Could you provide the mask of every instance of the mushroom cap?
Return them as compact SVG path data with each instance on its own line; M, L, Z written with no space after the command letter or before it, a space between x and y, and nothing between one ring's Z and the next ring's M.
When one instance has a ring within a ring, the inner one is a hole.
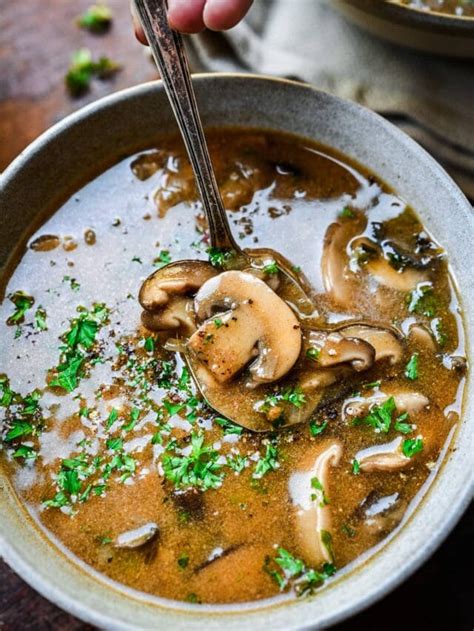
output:
M191 298L187 298L183 296L171 296L162 308L155 311L144 310L141 317L143 325L148 329L155 331L167 331L181 328L184 334L192 334L196 328L193 310L193 302Z
M188 347L194 355L213 375L220 382L228 381L245 368L252 359L256 357L249 369L254 383L268 383L280 379L291 369L297 360L301 349L301 332L299 323L294 313L282 299L264 282L252 274L239 271L228 271L208 280L197 293L194 303L197 317L205 321L189 340ZM216 325L216 318L210 317L218 309L227 309L218 316L219 326Z
M335 331L330 331L332 332L312 330L307 337L308 346L319 351L317 362L318 368L327 368L345 364L349 366L354 370L358 372L369 368L373 365L375 358L375 350L371 344L355 335L345 335Z
M139 301L142 307L148 311L153 311L168 303L171 295L183 295L195 293L206 281L217 273L215 269L208 263L204 261L185 260L169 264L156 271L145 280L139 292Z
M392 364L398 363L403 358L403 347L398 334L392 329L378 325L372 325L368 323L359 323L351 325L345 325L337 330L343 337L357 338L363 340L372 346L375 352L375 362L381 361L387 359Z

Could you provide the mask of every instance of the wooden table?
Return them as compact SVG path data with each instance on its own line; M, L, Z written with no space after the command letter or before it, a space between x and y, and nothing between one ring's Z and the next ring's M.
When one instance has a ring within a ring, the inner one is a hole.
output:
M95 36L78 29L73 19L90 4L92 0L0 0L0 171L4 168L17 154L44 130L74 110L110 92L155 78L156 73L146 52L135 40L131 32L127 0L108 0L115 16L113 26L106 35ZM470 631L473 626L471 599L472 571L472 526L474 511L471 510L433 558L400 588L367 611L340 626L343 631L382 629L388 631L400 629ZM56 607L41 597L0 561L0 631L60 631L85 631L91 628ZM64 88L64 78L72 51L82 47L90 48L96 56L105 54L124 65L122 71L109 81L94 81L90 92L79 99L71 99Z

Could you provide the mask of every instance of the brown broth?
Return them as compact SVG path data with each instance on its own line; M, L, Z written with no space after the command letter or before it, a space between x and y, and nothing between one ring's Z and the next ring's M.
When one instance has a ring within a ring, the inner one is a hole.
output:
M461 416L464 346L459 306L448 275L445 255L424 231L414 212L381 182L333 152L297 138L257 131L229 130L210 133L210 149L235 233L244 247L273 247L302 269L317 292L319 309L326 324L366 319L397 328L403 336L403 360L392 366L383 362L337 383L314 415L313 436L308 422L271 435L227 434L184 377L181 357L160 349L159 339L142 328L137 293L143 281L161 261L206 257L207 235L190 168L178 141L165 139L156 150L123 160L74 194L37 232L9 280L0 315L1 372L9 377L10 399L6 380L2 385L3 462L20 497L37 520L75 555L112 579L136 589L170 599L209 603L230 603L277 597L281 589L272 572L284 573L274 560L280 546L311 567L305 539L298 535L296 507L289 494L289 481L296 472L306 471L331 444L340 448L340 463L330 468L324 489L331 517L333 564L339 570L375 546L397 527L438 465L449 436ZM425 268L432 298L424 313L409 312L406 293L375 285L362 268L348 308L337 305L325 291L320 273L324 237L330 223L355 221L355 233L369 235L375 224L387 240L403 244L406 252L425 247L432 260ZM110 311L106 323L99 323L75 388L69 394L62 388L48 386L60 361L60 340L78 314L78 305L90 309L94 303L105 303ZM343 416L342 410L366 397L418 392L430 401L405 421L416 425L404 435L392 425L387 434ZM162 474L165 454L181 458L193 431L217 452L215 476L223 476L221 486L203 491L179 488ZM424 446L398 471L353 472L355 455L372 446L421 436ZM141 547L124 550L113 545L118 535L153 521L160 533ZM14 325L5 323L15 310L11 296L20 289L36 301ZM427 326L431 343L406 335L415 321ZM412 381L405 376L406 364L416 352L419 372ZM39 431L8 437L18 419ZM23 398L36 389L41 393L38 412L27 403ZM283 589L289 589L303 579L294 575ZM63 507L45 507L42 501L54 499ZM46 330L42 330L42 310L46 312ZM119 418L107 423L114 408ZM319 562L315 570L331 572ZM277 452L277 465L271 458L273 447ZM154 337L154 348L144 339ZM264 461L270 463L261 476Z

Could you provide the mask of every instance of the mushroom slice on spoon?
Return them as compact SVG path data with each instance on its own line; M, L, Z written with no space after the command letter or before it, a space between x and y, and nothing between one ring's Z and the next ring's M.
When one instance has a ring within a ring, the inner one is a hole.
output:
M188 347L197 359L206 366L216 380L223 382L228 381L245 368L250 361L255 358L249 368L251 379L256 384L276 381L288 373L297 360L301 349L301 332L298 320L286 303L263 281L248 273L237 271L229 271L212 278L203 285L195 297L195 309L197 317L201 320L207 318L189 340ZM228 310L217 317L211 318L218 308Z

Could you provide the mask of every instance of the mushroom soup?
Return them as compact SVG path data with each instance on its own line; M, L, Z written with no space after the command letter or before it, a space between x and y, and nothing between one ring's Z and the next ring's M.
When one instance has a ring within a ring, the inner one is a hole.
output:
M226 252L209 248L206 224L183 147L174 139L163 139L156 148L121 161L72 196L33 236L6 285L0 323L2 460L24 505L47 533L90 566L124 585L158 596L195 603L223 603L308 596L366 552L373 552L404 520L434 477L460 417L466 363L460 310L447 267L446 254L427 232L409 206L375 177L334 152L298 138L249 130L223 130L209 134L210 149L233 228L244 248L275 248L291 261L293 277L311 294L312 307L295 302L276 261L260 257L248 269L233 269ZM209 408L190 377L198 371L204 383L203 394L220 413ZM251 432L231 422L228 417L247 417Z

